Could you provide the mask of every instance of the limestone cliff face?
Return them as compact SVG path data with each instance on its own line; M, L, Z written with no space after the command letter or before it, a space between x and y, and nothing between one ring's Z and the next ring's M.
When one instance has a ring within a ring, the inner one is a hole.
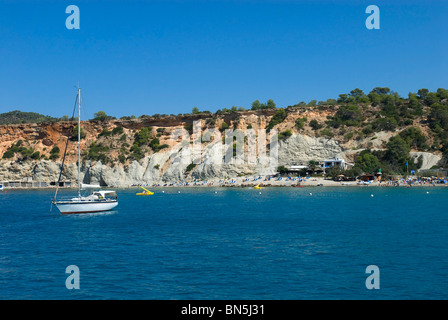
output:
M282 165L291 163L291 159L295 159L296 161L307 163L312 160L322 160L330 158L347 158L344 149L338 141L333 139L322 137L312 137L298 134L294 134L284 142L280 142L279 155L279 161Z
M156 117L128 120L114 120L106 122L84 121L81 126L85 135L81 142L83 153L81 171L81 179L83 183L98 184L114 187L124 187L134 184L165 183L197 179L206 180L231 178L242 176L273 174L279 165L305 164L312 160L321 161L327 158L341 158L353 162L355 154L364 148L382 148L389 138L396 133L382 132L375 133L373 137L347 139L346 135L336 135L331 138L321 136L307 125L300 130L295 127L295 120L300 117L307 117L308 121L315 119L322 124L334 110L329 109L322 111L298 109L289 110L285 119L273 128L279 132L290 130L292 134L288 138L279 140L276 150L274 143L266 142L266 153L256 151L254 159L249 159L250 150L256 146L251 139L241 144L245 155L241 158L236 157L231 164L224 161L226 153L232 155L235 147L232 143L224 145L222 136L224 128L236 129L248 135L251 128L257 136L259 130L265 130L276 110L249 111L218 114L208 114ZM17 144L22 150L0 160L0 181L24 180L45 181L49 182L58 180L62 158L67 140L71 135L74 125L70 122L12 125L0 126L0 157ZM77 182L77 141L69 141L62 179ZM430 168L441 159L440 155L424 152L414 152L410 154L416 159L421 157L424 169ZM137 134L145 127L151 135L145 141L137 143ZM278 152L278 162L270 160L269 155ZM207 131L211 132L211 138L205 139ZM193 130L193 121L200 124ZM257 140L259 144L263 140L258 136ZM201 151L197 152L199 146Z

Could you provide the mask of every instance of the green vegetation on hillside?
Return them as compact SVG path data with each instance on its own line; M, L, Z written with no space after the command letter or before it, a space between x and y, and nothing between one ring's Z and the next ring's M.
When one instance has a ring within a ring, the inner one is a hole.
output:
M42 115L42 114L31 112L24 112L16 110L9 112L0 114L0 125L9 124L16 124L31 123L54 122L59 121L60 119L49 116Z
M4 159L9 159L13 158L16 154L18 154L20 159L23 160L31 159L35 160L40 159L41 156L39 151L35 151L32 147L28 148L27 148L22 145L23 141L22 140L18 140L17 142L12 144L10 148L5 152L4 153L2 157Z
M109 116L103 111L98 111L98 112L94 114L94 118L91 120L96 121L104 122L104 121L116 119L115 117Z
M76 125L72 130L71 136L70 139L72 141L78 141L78 125ZM80 135L81 140L85 139L86 138L86 134L83 129L81 126Z
M267 131L269 131L273 129L276 125L282 122L286 119L287 115L285 109L278 109L271 119L267 127Z
M100 161L104 164L106 164L110 161L111 161L108 155L110 148L106 146L101 143L94 142L96 141L92 142L85 156L85 160Z
M276 107L276 105L272 99L270 99L265 103L260 103L260 101L259 100L255 100L253 103L252 101L251 110L258 110L271 109L275 109Z

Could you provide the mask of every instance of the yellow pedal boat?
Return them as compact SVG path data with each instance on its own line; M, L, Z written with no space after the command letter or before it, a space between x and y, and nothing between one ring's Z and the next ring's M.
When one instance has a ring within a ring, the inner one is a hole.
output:
M144 190L146 192L136 193L137 196L144 195L153 195L154 193L140 186L140 188Z

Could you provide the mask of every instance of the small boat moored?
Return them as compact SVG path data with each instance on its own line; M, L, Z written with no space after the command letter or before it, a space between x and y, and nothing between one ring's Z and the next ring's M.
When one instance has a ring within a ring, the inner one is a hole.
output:
M109 191L101 190L92 192L89 196L83 197L74 198L66 200L60 200L54 203L59 210L63 214L68 214L91 213L109 211L116 207L118 204L116 191Z
M139 187L145 191L146 192L136 193L137 196L146 195L153 195L154 193L148 190L141 186Z

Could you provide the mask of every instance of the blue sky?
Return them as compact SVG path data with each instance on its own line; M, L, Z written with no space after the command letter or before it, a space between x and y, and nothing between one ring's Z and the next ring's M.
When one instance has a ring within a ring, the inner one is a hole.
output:
M367 93L376 86L386 86L404 96L421 88L435 90L440 87L448 88L448 1L343 1L231 0L139 1L24 1L0 0L0 113L14 110L31 111L53 116L71 115L77 84L82 88L84 99L83 119L92 118L94 113L101 110L112 116L189 113L193 107L211 111L234 106L250 108L252 101L273 99L279 108L305 101L335 98L358 87ZM365 27L366 7L372 3L381 9L381 30L369 30ZM80 30L67 30L65 8L72 3L80 8Z

